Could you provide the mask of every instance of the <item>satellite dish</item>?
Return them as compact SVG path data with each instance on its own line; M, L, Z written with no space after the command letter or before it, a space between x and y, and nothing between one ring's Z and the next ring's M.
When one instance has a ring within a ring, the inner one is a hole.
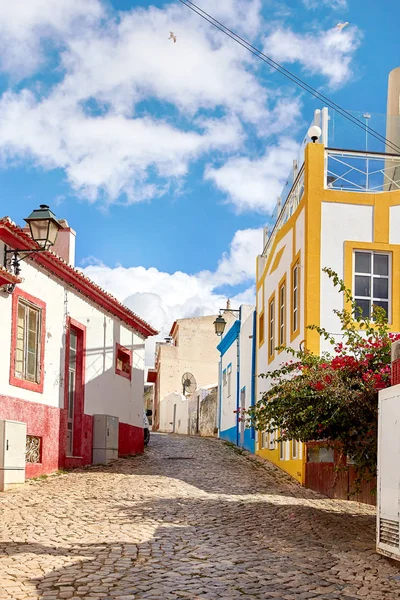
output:
M183 392L184 395L193 393L196 389L196 381L192 373L187 372L182 376L182 380Z

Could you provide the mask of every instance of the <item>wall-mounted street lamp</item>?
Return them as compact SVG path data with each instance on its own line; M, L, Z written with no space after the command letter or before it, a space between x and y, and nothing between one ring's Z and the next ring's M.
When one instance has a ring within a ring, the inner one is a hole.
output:
M240 310L238 309L233 309L228 308L224 309L219 309L220 313L216 318L214 322L213 322L215 330L216 335L220 337L223 335L226 324L226 321L222 315L222 312L229 312L233 314L238 313L236 314L240 314Z
M47 251L55 243L58 232L61 226L55 215L49 208L49 206L42 204L39 209L35 209L25 220L29 226L32 239L37 243L39 247L35 249L29 250L13 248L6 248L4 252L4 266L9 269L17 276L21 273L20 262L30 254ZM11 285L8 290L11 294L15 286Z

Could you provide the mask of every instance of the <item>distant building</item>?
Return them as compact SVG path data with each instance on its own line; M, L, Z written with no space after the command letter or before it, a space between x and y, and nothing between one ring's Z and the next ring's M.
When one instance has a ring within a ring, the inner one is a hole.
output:
M219 354L216 347L216 337L213 323L216 315L179 319L173 323L169 336L165 342L156 343L156 360L154 369L149 369L147 381L154 384L154 399L153 430L177 432L179 420L179 432L188 433L188 409L186 397L193 393L196 389L218 382L218 374ZM176 395L176 402L171 400L171 393ZM160 407L165 401L165 411ZM168 408L172 401L172 409Z
M145 412L149 410L153 411L154 397L154 385L150 384L145 384L144 387L143 402L144 400L144 410ZM148 418L150 426L152 425L152 416L149 416Z

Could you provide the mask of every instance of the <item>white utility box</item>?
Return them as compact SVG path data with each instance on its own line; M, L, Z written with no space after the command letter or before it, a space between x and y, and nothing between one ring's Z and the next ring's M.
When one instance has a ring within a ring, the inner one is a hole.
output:
M26 434L27 428L26 423L8 420L0 420L0 491L5 491L16 486L25 483Z
M377 552L400 561L400 384L379 391L378 449L377 507Z
M107 464L111 461L118 458L119 423L118 417L107 415L93 415L93 464Z

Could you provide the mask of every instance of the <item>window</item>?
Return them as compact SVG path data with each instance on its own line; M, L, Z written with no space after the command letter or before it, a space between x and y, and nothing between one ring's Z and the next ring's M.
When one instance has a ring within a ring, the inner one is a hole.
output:
M268 354L271 360L274 356L275 344L275 330L274 332L275 326L275 296L273 295L269 302L268 314L269 318L268 339Z
M279 444L279 459L281 460L285 460L285 441L280 441Z
M292 458L294 459L298 459L299 457L299 442L296 440L292 440Z
M264 310L259 316L259 346L262 346L264 343L265 327Z
M40 379L40 351L41 311L40 309L20 299L18 300L17 323L15 357L15 376L20 379L35 383L39 383Z
M281 284L279 288L279 331L278 335L279 339L279 346L282 346L286 344L286 312L285 314L286 308L286 281L284 280Z
M231 394L231 380L232 370L232 366L230 363L227 368L227 382L228 388L227 392L228 398Z
M264 431L261 435L261 448L264 449L268 448L268 433Z
M270 450L274 450L275 448L275 432L273 431L274 432L270 432L269 437L269 448Z
M41 437L27 435L26 440L26 463L41 463L42 445L42 441Z
M379 306L385 309L388 320L390 315L389 296L389 271L390 267L389 254L385 253L364 251L354 251L354 296L357 307L361 309L363 317L372 317L373 306Z
M298 260L292 268L292 321L291 325L292 329L292 334L297 334L299 327L299 302L300 280L300 265Z
M132 361L132 354L130 350L124 347L117 343L116 346L116 363L115 370L116 374L126 378L131 379Z
M223 386L225 387L227 384L227 377L226 370L224 370L223 373Z

